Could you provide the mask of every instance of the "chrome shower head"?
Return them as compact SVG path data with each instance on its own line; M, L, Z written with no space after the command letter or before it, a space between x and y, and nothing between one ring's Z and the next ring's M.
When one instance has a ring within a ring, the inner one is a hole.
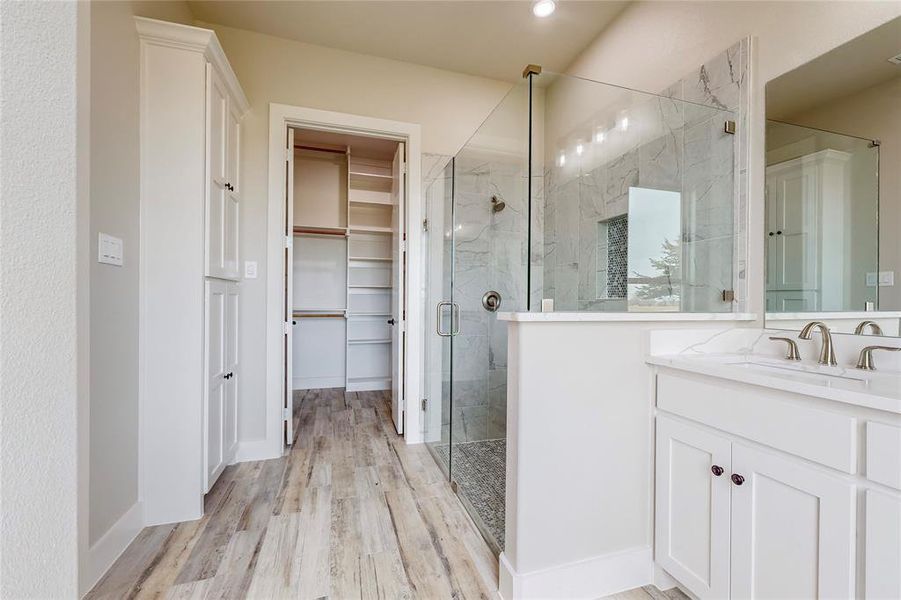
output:
M491 197L492 209L495 213L502 211L506 207L505 202L495 195Z

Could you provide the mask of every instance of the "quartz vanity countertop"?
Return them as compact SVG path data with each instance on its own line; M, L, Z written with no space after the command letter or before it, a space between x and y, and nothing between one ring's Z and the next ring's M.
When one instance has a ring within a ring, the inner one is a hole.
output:
M497 312L497 320L516 322L658 322L681 321L755 321L756 315L752 313L695 313L661 312L656 313L644 312Z
M795 393L901 414L901 373L890 371L863 371L852 368L832 367L823 367L808 361L799 363L775 358L745 354L699 354L689 355L680 354L676 355L653 355L646 358L648 364Z

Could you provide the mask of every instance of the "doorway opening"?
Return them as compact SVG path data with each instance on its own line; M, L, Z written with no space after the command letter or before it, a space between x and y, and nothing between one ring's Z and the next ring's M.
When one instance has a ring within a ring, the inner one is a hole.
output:
M406 144L402 140L291 126L286 129L285 235L284 274L286 334L284 340L284 444L294 443L295 406L304 398L325 394L335 397L335 392L380 392L390 396L391 415L397 434L404 434L404 370L406 347L406 170Z

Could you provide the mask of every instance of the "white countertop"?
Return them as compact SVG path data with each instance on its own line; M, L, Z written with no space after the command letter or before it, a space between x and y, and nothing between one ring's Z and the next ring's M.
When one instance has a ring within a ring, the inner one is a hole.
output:
M774 365L780 364L780 360L744 354L726 354L686 355L651 355L645 360L649 364L790 392L901 414L901 373L888 371L875 371L866 373L867 380L851 380L814 373L821 368L814 363L792 363L781 361L789 365L800 365L806 372L798 373L788 370L773 370L749 368L744 364L751 360L766 361ZM856 369L830 368L837 374L847 373L852 376Z
M645 312L498 312L497 320L515 322L680 322L703 321L754 321L757 317L755 313L715 313Z

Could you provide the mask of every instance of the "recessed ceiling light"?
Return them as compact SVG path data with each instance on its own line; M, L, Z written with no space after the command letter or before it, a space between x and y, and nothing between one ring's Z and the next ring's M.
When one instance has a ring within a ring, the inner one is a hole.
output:
M538 17L546 17L552 14L556 8L556 4L555 0L537 0L533 5L532 10L533 14Z

